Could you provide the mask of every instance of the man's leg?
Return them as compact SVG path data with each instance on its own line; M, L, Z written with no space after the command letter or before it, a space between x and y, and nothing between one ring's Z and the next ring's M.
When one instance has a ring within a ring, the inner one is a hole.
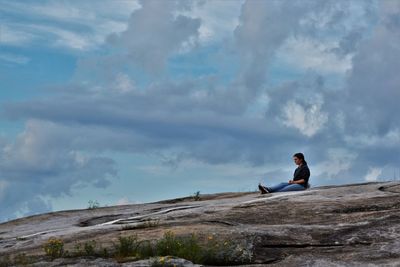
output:
M290 184L286 182L287 183L282 183L275 185L271 187L265 187L267 188L269 192L273 193L274 192L280 192L280 190L284 188L289 185L290 185Z
M276 192L280 192L297 191L301 191L306 189L306 188L299 184L288 184L288 185L280 189Z

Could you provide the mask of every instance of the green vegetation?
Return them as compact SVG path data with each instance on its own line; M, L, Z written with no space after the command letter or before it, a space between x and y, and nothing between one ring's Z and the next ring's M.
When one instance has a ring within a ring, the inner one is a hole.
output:
M0 257L0 267L19 266L29 266L40 259L39 258L38 256L29 256L24 253L20 253L18 254L17 254L11 258L10 257L9 255L1 256Z
M119 243L115 244L114 245L115 249L115 253L117 257L127 257L132 256L140 258L139 251L140 243L138 240L137 236L131 236L125 237L121 236L120 238L119 236Z
M161 239L152 241L148 240L139 240L137 236L120 236L110 249L103 248L97 244L95 240L88 241L84 243L79 243L75 245L75 251L71 253L64 252L64 243L61 239L51 238L43 245L45 253L53 259L61 257L70 257L91 256L107 258L112 257L116 259L120 262L132 261L154 257L158 257L154 261L152 266L170 266L171 264L167 259L174 257L185 259L198 264L213 265L234 265L251 263L252 259L252 251L248 244L242 244L234 243L228 240L220 240L213 235L206 236L204 235L191 234L187 236L177 236L171 231L166 231ZM29 262L25 256L21 256L19 262ZM4 264L8 259L0 261L0 267L9 265Z
M22 254L17 254L14 258L14 264L18 266L25 266L33 263L33 258L32 258L28 256L24 253L20 253Z
M153 242L147 241L138 241L137 237L119 237L119 243L115 245L115 256L119 258L130 257L134 257L138 259L143 259L155 256L174 256L188 260L198 264L220 265L224 265L246 263L250 263L252 258L252 251L247 247L227 241L218 241L214 236L200 237L195 234L188 236L176 236L172 231L167 231L161 239ZM165 262L159 262L152 264L155 266L170 266Z
M194 193L193 198L195 201L200 201L201 199L200 195L200 191L198 191Z
M58 258L63 256L64 252L64 244L63 240L55 238L50 238L44 245L43 247L46 255L51 257L53 259Z
M86 255L90 256L95 254L96 241L94 240L90 240L92 241L85 242L84 245L84 251Z
M97 254L95 250L96 248L96 242L95 240L91 240L83 243L79 243L75 245L75 250L73 254L73 255L78 256L96 256Z
M0 257L0 267L7 267L12 265L11 261L8 255Z
M101 247L103 246L98 245L96 241L95 240L91 240L83 243L78 243L75 245L75 249L73 253L71 253L70 257L87 256L91 256L105 258L109 258L110 256L109 250L106 248Z
M173 232L169 231L165 233L163 238L156 243L156 247L157 255L164 256L169 256L167 255L175 256L189 260L193 262L201 262L203 255L202 247L200 245L199 240L195 234L193 234L189 237L183 237L177 238Z
M88 203L88 209L95 209L100 207L100 205L98 201L96 200L92 201L94 200L89 200Z

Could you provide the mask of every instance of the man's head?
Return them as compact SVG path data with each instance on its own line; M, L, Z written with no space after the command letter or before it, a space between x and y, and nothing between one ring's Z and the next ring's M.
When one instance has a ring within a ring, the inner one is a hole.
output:
M293 155L293 159L296 165L300 165L304 163L305 161L303 153L297 153Z

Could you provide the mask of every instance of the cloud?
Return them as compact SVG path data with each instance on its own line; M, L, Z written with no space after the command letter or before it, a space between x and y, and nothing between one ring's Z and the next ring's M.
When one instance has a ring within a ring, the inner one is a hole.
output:
M397 86L400 82L400 78L396 71L400 66L400 49L393 44L400 42L400 35L398 34L399 26L391 21L392 16L400 16L398 9L393 7L397 5L389 1L380 2L380 19L378 24L374 28L372 32L371 37L360 45L359 49L353 58L353 67L348 79L348 94L347 96L351 103L347 103L349 120L347 120L349 129L355 133L368 133L381 135L385 135L399 125L400 122L397 116L392 116L397 112L400 93Z
M370 168L368 172L365 176L364 178L366 180L364 181L371 182L377 181L382 172L382 169L380 168Z
M116 202L116 205L126 205L131 204L131 203L128 197L124 197L120 199Z
M293 127L298 129L301 133L309 137L315 135L324 125L328 121L328 117L326 113L321 112L321 104L319 103L312 105L307 109L295 102L289 101L283 109L283 124L289 127Z
M167 1L161 2L159 1L149 0L147 1L139 1L142 7L132 13L126 30L118 34L113 34L108 37L108 42L117 47L125 49L129 58L133 64L137 64L148 71L158 70L162 69L171 53L178 52L181 47L186 43L196 39L199 34L200 20L187 17L183 15L174 16L174 11L179 7L179 1Z
M393 18L400 15L398 4L390 1L380 1L375 14L378 18L375 23L371 23L367 35L359 42L352 58L352 68L346 75L346 84L343 89L337 91L337 97L330 101L329 108L333 112L341 109L343 115L341 119L341 133L338 137L342 145L355 151L359 154L357 162L361 164L357 166L362 170L363 165L381 168L385 166L394 167L398 165L396 150L400 149L399 138L399 128L400 122L396 114L398 107L397 99L400 97L398 87L400 81L396 71L400 66L400 50L392 44L400 42L399 26ZM357 172L352 167L351 172Z
M383 148L388 147L386 148L396 147L400 145L400 131L397 127L396 129L392 129L383 135L365 134L353 135L345 136L344 138L346 142L353 145L353 146L362 147L379 147Z
M1 53L0 56L0 61L4 61L8 63L16 64L20 65L24 65L30 62L30 58L25 56L16 54L8 53Z
M57 124L86 125L108 129L99 139L85 140L87 147L99 145L102 149L123 149L134 152L144 149L151 151L159 149L176 149L179 153L211 163L246 160L254 164L261 164L269 158L264 155L263 149L273 144L277 140L284 142L292 138L294 143L301 142L301 137L293 138L299 129L306 137L313 137L318 132L322 132L327 124L330 111L325 105L324 79L319 75L286 84L275 88L265 87L266 70L278 50L297 33L307 32L304 27L313 28L319 23L311 24L310 14L315 13L314 7L321 12L332 9L330 5L320 5L310 0L304 5L300 2L260 2L248 1L243 5L239 23L235 31L235 43L241 56L239 63L245 63L236 80L221 86L209 76L177 82L164 81L160 82L154 81L147 86L136 86L134 74L117 70L121 65L128 68L138 62L120 60L123 54L113 54L105 61L101 57L92 64L82 65L91 73L99 64L111 73L96 76L99 84L84 86L70 86L63 91L61 96L49 100L31 101L8 106L8 116L18 118L29 118L52 121ZM138 61L152 69L156 69L170 56L178 51L182 44L193 36L199 36L200 20L173 14L181 12L178 2L165 2L162 6L149 1L141 2L141 7L133 12L127 30L109 37L112 45L127 49ZM122 142L117 141L105 142L107 135L119 137L129 144L125 149ZM258 118L248 120L255 103L262 109L257 112ZM134 132L135 139L130 140L124 132L116 134L121 129ZM325 48L319 50L321 57L324 49L329 56L331 47ZM188 12L194 7L190 5L182 9ZM160 54L150 52L153 45ZM103 80L108 74L108 84ZM181 32L176 37L172 32ZM258 27L259 23L269 27ZM222 153L215 152L217 146ZM260 102L261 97L268 100ZM294 128L291 132L286 126ZM279 117L284 121L275 121ZM258 149L257 142L262 142ZM158 13L157 17L149 15Z
M51 205L42 198L42 196L59 197L65 194L70 194L74 186L83 186L92 185L96 187L106 187L109 183L109 179L117 175L113 160L97 155L89 155L73 145L77 138L67 127L57 125L53 123L35 120L28 120L24 133L21 133L13 143L4 143L0 150L0 167L1 171L0 178L2 186L2 201L5 205L0 212L0 218L14 218L18 213L27 214L51 210Z
M115 84L112 88L117 91L123 93L131 92L131 91L135 90L135 86L133 81L131 80L129 76L123 73L118 73L116 77Z
M315 168L314 173L322 177L327 180L332 180L338 177L342 173L350 170L356 160L358 156L355 152L345 148L328 148L324 151L326 151L326 160L322 161L313 168Z
M5 45L13 45L17 46L26 45L33 41L36 37L34 35L22 29L16 25L3 25L2 23L1 27L0 38L0 44Z
M193 5L191 9L178 12L192 18L199 18L201 21L201 25L199 29L199 42L206 46L209 43L217 43L232 38L233 32L239 23L239 17L242 5L245 1L244 0L236 1L214 0L212 1L198 1L198 3Z
M87 133L80 136L92 136L92 139L80 137L82 149L93 148L139 152L145 149L149 151L156 149L176 149L187 151L188 155L210 162L233 160L238 160L249 155L240 152L241 148L250 151L257 141L262 141L267 136L281 135L289 138L294 137L289 133L282 135L279 130L269 130L263 119L252 119L233 116L228 113L224 115L219 109L212 111L209 101L216 102L212 97L200 101L195 98L191 101L189 96L191 92L187 86L171 83L167 88L163 86L151 88L147 93L135 91L121 95L98 94L88 95L84 98L69 95L56 100L22 103L18 105L9 105L6 113L15 118L28 118L45 120L72 127L89 125L94 130L86 129ZM219 146L221 153L208 154L208 148ZM263 158L261 150L258 157Z
M268 65L271 61L277 48L295 31L299 24L299 18L307 11L306 4L299 4L299 2L293 1L246 1L243 5L241 14L239 20L239 24L235 30L235 37L239 53L241 55L243 80L248 91L258 90L265 80Z
M287 40L277 52L278 61L292 68L297 68L302 71L311 69L321 74L344 74L351 69L351 54L347 54L341 58L331 51L339 45L335 43L324 43L319 40L296 38L292 38L287 39Z
M102 45L106 36L113 32L117 32L125 30L127 21L130 13L139 7L138 1L122 1L104 0L101 5L95 6L84 2L68 1L61 2L43 1L34 5L29 5L22 1L1 1L0 10L8 19L2 21L2 25L0 43L6 44L12 46L50 46L58 48L67 48L72 50L78 50L95 49Z

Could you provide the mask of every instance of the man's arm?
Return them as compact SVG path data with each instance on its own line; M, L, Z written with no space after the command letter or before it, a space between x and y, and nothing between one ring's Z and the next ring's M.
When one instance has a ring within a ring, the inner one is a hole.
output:
M290 179L289 184L300 184L305 183L305 180L303 179L295 181L291 180Z

